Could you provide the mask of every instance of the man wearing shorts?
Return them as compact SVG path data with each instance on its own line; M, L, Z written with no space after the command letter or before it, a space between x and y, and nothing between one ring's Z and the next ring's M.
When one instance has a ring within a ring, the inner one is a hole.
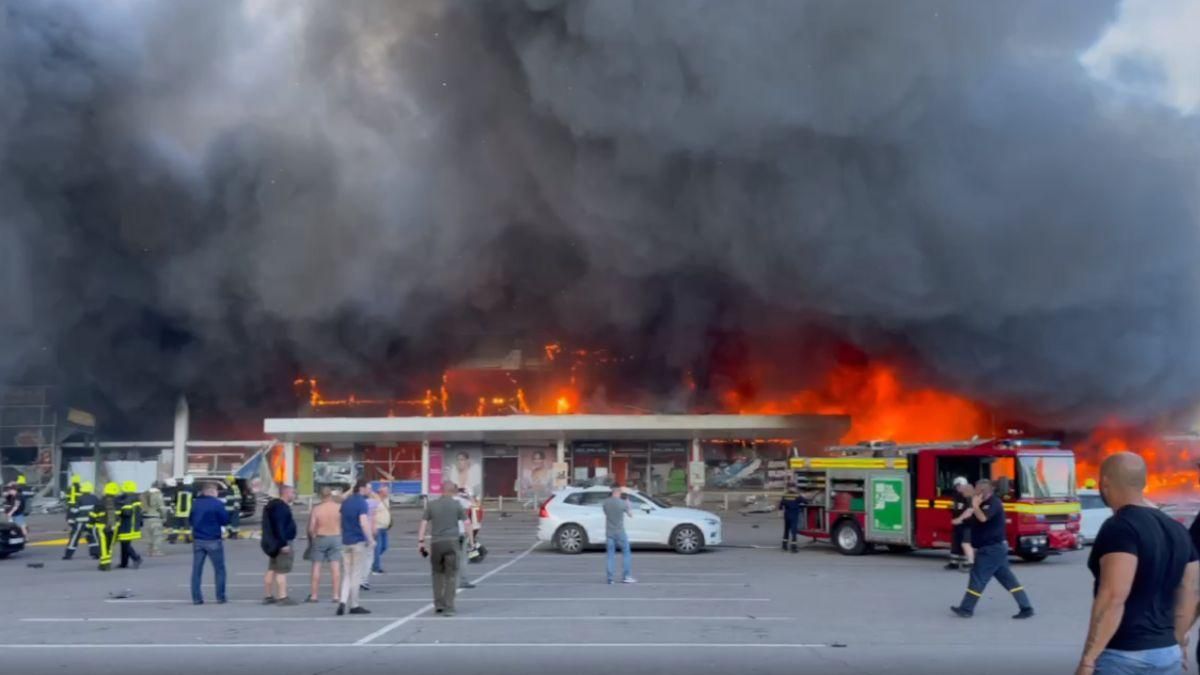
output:
M291 606L299 604L288 596L286 575L292 571L294 558L292 543L296 536L296 528L290 505L294 501L295 491L292 486L284 485L280 489L280 496L268 503L263 512L261 546L269 558L268 569L264 578L265 594L263 604L274 604L284 606Z
M332 598L335 603L339 600L340 590L342 551L340 517L339 505L334 501L331 487L324 487L321 491L321 501L311 512L308 524L308 536L310 540L312 565L310 593L306 602L315 603L319 601L319 587L322 563L329 563L332 581Z

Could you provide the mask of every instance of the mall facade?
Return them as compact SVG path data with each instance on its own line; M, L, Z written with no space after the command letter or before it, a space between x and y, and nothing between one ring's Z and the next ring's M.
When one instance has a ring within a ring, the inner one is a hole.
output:
M837 415L512 415L485 417L288 418L264 420L264 433L273 440L271 465L278 479L296 485L300 494L311 494L324 485L341 485L359 477L390 484L395 495L439 494L442 480L449 480L485 498L509 498L534 503L562 486L587 482L611 482L663 496L682 498L689 490L722 491L759 491L783 489L787 474L787 458L798 451L815 451L838 442L849 427L849 418Z

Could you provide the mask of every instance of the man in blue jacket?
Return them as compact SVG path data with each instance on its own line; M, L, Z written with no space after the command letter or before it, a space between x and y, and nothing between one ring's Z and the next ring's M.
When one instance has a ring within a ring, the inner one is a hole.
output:
M204 603L201 593L201 581L205 558L211 559L214 570L217 602L222 604L226 603L226 572L222 539L222 528L229 524L229 517L223 501L217 498L218 487L210 482L202 486L200 495L194 500L189 518L193 539L193 563L191 581L191 591L193 603L197 605Z

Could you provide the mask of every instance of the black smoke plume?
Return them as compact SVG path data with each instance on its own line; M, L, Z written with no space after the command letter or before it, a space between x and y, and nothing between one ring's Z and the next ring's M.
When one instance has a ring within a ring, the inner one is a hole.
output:
M95 3L89 0L0 1L0 379L53 382L132 424L169 411L179 390L231 417L286 405L292 374L316 372L402 390L461 357L552 337L610 345L647 363L638 389L668 395L687 371L699 374L700 396L738 376L726 359L773 359L795 384L823 369L841 341L911 363L914 376L1041 422L1082 427L1110 417L1139 423L1183 411L1200 399L1200 311L1197 117L1128 96L1089 76L1079 57L1116 17L1116 3L757 0L505 0L446 2L247 0Z

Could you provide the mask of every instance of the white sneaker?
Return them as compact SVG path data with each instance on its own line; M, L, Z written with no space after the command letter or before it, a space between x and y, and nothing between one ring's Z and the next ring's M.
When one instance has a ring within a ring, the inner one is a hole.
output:
M636 579L632 577L627 577L623 578L622 583L629 584L633 584L638 583Z

